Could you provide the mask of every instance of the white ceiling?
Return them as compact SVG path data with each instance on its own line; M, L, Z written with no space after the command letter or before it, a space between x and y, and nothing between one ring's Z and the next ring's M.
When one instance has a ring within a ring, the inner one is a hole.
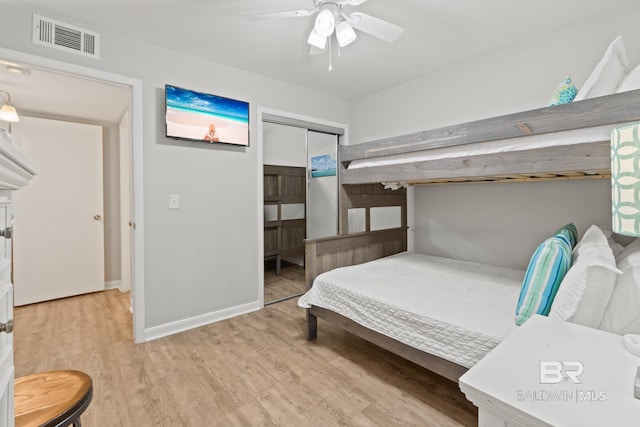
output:
M11 95L11 99L19 114L56 116L62 119L67 118L80 119L101 124L105 123L112 124L119 123L130 104L130 88L117 86L57 73L35 69L27 69L28 75L10 73L5 66L0 66L0 89L8 91ZM4 93L0 98L2 103L7 100ZM1 57L0 64L5 64Z
M514 46L526 40L617 9L638 5L640 0L544 0L530 1L498 0L370 0L357 7L344 6L347 13L357 10L386 20L403 27L405 31L395 43L390 44L359 32L357 41L342 49L339 59L334 49L333 70L328 72L328 54L310 56L306 39L313 24L313 17L293 18L269 21L249 22L242 17L246 13L314 8L313 0L3 0L3 9L19 3L34 5L41 14L49 12L59 19L67 17L93 31L111 31L243 69L336 95L346 99L357 99L430 73ZM0 84L6 84L4 70L0 70ZM39 73L32 73L32 83ZM13 95L16 106L18 97Z

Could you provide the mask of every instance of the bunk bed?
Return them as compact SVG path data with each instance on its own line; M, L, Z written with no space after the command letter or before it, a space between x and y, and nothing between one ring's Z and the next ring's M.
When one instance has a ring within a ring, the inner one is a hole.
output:
M567 179L605 177L609 176L610 150L609 144L611 128L640 119L640 89L566 104L543 108L365 143L340 147L339 157L343 168L340 178L342 184L355 184L379 182L429 183L450 182L526 180L535 179Z
M282 258L304 259L304 241L306 234L306 220L304 216L306 209L306 167L300 167L277 165L263 165L263 188L265 213L264 232L264 260L276 259L276 275L280 275ZM286 207L296 205L300 208L303 217L291 217L283 212ZM267 215L267 209L272 208L271 215Z
M407 251L406 189L405 185L474 182L502 182L540 180L605 179L610 178L610 136L612 128L640 120L640 89L571 103L492 118L350 146L339 146L339 236L305 241L306 282L309 289L319 274L341 267L357 265ZM309 341L317 338L317 317L322 318L438 374L455 381L470 367L421 349L367 327L336 311L310 304L307 309L306 337ZM383 230L370 230L371 208L400 206L402 214L400 227ZM363 209L365 213L365 232L348 234L349 209Z

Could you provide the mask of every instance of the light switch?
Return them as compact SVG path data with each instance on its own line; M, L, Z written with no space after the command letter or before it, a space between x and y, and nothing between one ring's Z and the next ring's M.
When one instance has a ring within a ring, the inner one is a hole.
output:
M171 194L170 196L169 194L169 209L179 209L180 196L175 194Z

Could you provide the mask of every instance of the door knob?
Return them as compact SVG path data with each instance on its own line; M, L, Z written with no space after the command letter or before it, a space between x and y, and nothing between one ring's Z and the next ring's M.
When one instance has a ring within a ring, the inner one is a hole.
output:
M5 332L8 334L12 333L13 329L13 319L9 319L6 323L0 323L0 333Z
M94 214L94 219L98 221L99 221L103 218L102 217L100 214L96 214L95 216Z
M3 238L10 239L12 236L12 227L7 227L7 228L0 230L0 237L5 237Z

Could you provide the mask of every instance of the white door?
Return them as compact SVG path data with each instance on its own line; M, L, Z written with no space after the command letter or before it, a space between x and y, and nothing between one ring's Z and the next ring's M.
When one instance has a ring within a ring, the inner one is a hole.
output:
M11 242L8 238L0 237L0 361L0 426L14 426L14 420L13 391L14 373L13 346L12 332L13 326L13 287L11 281ZM4 231L10 226L11 217L10 202L5 198L0 198L0 229Z
M14 234L14 262L15 306L97 291L104 290L104 254L102 128L98 126L35 118L25 117L13 126L13 141L17 148L36 165L38 173L31 183L16 195Z

